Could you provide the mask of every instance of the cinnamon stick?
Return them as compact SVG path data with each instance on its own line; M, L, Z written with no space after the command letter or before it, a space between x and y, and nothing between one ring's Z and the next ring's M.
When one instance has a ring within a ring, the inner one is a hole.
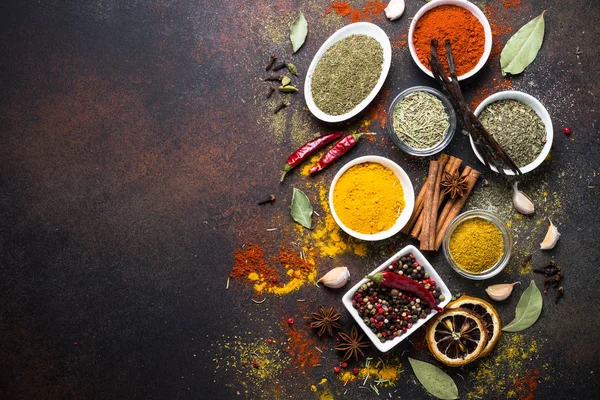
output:
M479 171L472 169L469 174L467 180L467 189L462 197L455 199L451 208L448 213L446 218L443 222L439 230L437 231L434 244L435 250L438 250L442 243L443 237L446 230L452 220L459 214L463 207L468 197L475 185L480 175ZM441 220L437 222L441 222Z
M430 230L431 226L431 218L432 210L434 207L434 203L435 181L437 176L437 172L439 168L438 162L435 160L431 160L428 175L432 179L428 179L428 183L424 201L423 211L423 226L420 239L420 250L432 250L435 244L431 239L436 234L431 234Z
M423 204L427 185L428 184L429 176L428 177L417 197L414 207L412 215L407 223L401 231L402 234L408 235L411 231L415 223L420 216L423 208ZM451 160L456 158L443 153L438 157L438 163L442 162L445 164ZM419 230L420 233L420 227Z
M429 250L433 250L435 246L436 232L436 226L438 214L440 199L440 193L441 183L443 179L444 166L439 165L434 186L433 193L432 207L430 211L431 215L430 216L428 233L429 237L427 239L429 246Z
M462 159L452 156L450 156L448 160L442 173L442 178L445 172L452 174L458 169L462 163ZM410 233L412 238L419 238L421 232L423 219L423 215L421 212L414 226L414 227ZM440 195L436 210L438 211L445 197Z

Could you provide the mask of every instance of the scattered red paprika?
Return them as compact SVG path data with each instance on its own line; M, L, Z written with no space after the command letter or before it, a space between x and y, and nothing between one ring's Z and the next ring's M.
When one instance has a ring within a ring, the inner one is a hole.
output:
M325 135L323 135L312 140L303 145L291 154L288 158L284 167L284 171L279 182L283 182L286 174L292 169L303 161L310 155L316 151L324 147L331 142L340 138L343 136L343 132L336 132Z

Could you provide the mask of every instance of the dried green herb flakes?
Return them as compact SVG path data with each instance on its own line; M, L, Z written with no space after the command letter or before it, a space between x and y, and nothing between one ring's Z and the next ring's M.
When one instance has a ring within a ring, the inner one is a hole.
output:
M319 109L329 115L341 115L350 111L369 95L377 83L382 72L383 59L383 49L377 40L369 36L362 35L352 35L339 41L328 49L317 64L312 77L311 91L314 102Z
M427 92L419 91L411 93L399 101L394 108L393 117L393 126L394 132L399 139L410 147L417 149L425 149L433 147L443 139L449 127L449 118L443 103L435 96Z
M541 119L533 109L528 105L516 100L503 100L492 103L483 110L479 118L483 125L506 152L518 167L523 167L534 161L538 156L544 147L546 140L546 133L544 124Z

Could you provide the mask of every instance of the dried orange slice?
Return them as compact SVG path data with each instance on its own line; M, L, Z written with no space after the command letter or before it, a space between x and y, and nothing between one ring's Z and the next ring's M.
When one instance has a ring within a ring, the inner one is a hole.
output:
M458 367L463 366L473 361L479 357L483 350L487 342L487 330L485 324L481 318L474 313L466 309L460 308L447 308L444 312L438 314L432 319L427 327L426 340L429 348L433 355L441 362L449 366Z
M500 337L501 331L501 323L500 318L494 307L489 303L482 299L465 295L447 305L447 308L463 308L471 311L481 317L485 324L488 335L487 343L479 357L487 356L496 345Z

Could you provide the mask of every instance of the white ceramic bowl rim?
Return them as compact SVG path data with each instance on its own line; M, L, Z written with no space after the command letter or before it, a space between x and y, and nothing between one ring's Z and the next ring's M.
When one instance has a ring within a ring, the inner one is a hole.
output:
M553 141L553 131L552 122L549 113L539 100L532 96L526 93L518 91L502 91L491 95L481 102L473 113L478 117L486 106L494 102L502 100L513 99L528 105L532 108L541 119L544 124L546 131L546 142L540 153L534 161L520 168L522 174L530 172L542 164L550 152ZM482 157L477 150L471 136L469 135L471 146L475 154L482 164L485 164ZM505 175L516 175L513 171L504 168ZM494 166L489 166L494 172L498 172L498 168Z
M338 226L349 235L361 240L370 241L374 241L386 239L396 234L405 226L413 212L414 204L414 190L410 179L404 170L397 164L391 160L380 156L369 155L357 158L345 164L336 174L330 187L329 196L329 204L331 213ZM335 211L333 200L334 187L341 176L350 168L356 165L369 162L378 163L393 171L400 181L404 194L405 206L400 215L393 226L385 231L374 234L366 234L357 232L344 225Z
M421 7L414 17L409 27L408 42L410 52L413 59L419 68L429 76L433 77L432 73L426 66L422 64L418 57L414 48L413 39L414 30L417 22L426 12L436 7L446 5L454 5L462 7L470 11L480 22L484 29L485 38L484 51L479 61L472 70L458 77L459 81L466 79L474 75L484 66L488 59L491 52L492 44L492 34L489 22L481 9L474 4L466 0L434 0Z
M378 338L364 322L356 310L352 305L352 298L354 293L359 289L361 285L370 281L364 278L350 289L342 298L342 302L351 315L377 348L382 352L386 352L390 350L417 330L422 326L438 312L433 309L426 318L417 320L407 332L396 338L383 342ZM397 260L401 257L413 253L416 259L419 263L435 282L440 291L446 298L438 306L444 307L451 301L451 292L441 278L437 272L420 251L412 245L408 245L371 272L371 274L381 271L387 268L392 262Z
M333 33L323 44L319 49L312 60L307 72L304 87L304 94L306 103L309 109L314 116L323 121L331 123L341 122L349 119L358 114L367 107L376 96L385 82L391 65L391 44L387 35L381 28L374 24L366 22L358 22L346 26ZM333 45L339 41L353 34L363 34L374 38L380 43L383 49L383 55L384 59L382 67L382 71L378 81L369 95L350 111L344 114L334 116L325 113L318 108L314 102L311 90L312 77L316 66L325 52Z

